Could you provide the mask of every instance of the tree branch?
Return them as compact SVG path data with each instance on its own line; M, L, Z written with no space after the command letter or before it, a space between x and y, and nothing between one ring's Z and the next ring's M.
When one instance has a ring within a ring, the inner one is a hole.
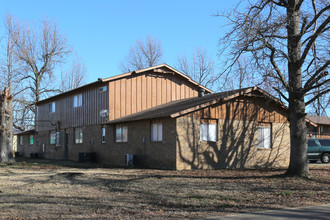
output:
M330 92L330 89L326 89L328 90L325 90L319 93L314 97L305 103L306 107L307 106L313 102L318 98L325 94Z

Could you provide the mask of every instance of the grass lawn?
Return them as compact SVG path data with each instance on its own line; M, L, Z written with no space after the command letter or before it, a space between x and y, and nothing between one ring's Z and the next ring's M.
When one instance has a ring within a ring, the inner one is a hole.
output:
M94 164L82 164L66 161L33 160L20 158L18 162L9 166L0 166L0 219L47 219L51 218L56 219L157 219L198 218L287 207L305 206L330 203L330 166L317 164L309 166L314 179L283 178L276 176L285 172L284 170L205 170L181 171L104 168Z

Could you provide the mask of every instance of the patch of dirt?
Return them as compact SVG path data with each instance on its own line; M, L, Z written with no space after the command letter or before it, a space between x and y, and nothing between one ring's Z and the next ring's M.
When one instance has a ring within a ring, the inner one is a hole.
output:
M0 219L6 218L19 219L78 219L82 218L89 219L168 219L201 218L238 213L299 206L305 206L330 203L330 166L311 166L312 179L306 179L279 177L285 170L210 170L176 171L134 169L78 168L56 166L52 165L48 167L44 164L40 165L36 163L29 166L17 164L0 168Z

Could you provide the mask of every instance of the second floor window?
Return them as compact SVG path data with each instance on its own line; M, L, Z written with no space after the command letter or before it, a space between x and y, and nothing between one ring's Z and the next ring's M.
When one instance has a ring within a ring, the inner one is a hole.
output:
M128 136L128 130L126 125L117 125L116 128L116 142L127 142Z
M74 107L78 107L82 106L82 94L78 94L74 96Z
M50 113L54 113L55 111L55 102L53 102L49 104L49 111Z

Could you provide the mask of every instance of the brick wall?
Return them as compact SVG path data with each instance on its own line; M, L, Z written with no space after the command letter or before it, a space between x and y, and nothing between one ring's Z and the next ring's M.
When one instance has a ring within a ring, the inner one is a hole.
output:
M258 123L253 121L226 120L222 119L218 119L218 142L212 142L200 141L200 118L186 116L177 118L177 170L188 169L203 169L226 168L257 168L286 167L289 165L290 147L289 125L286 123L272 123L272 149L258 149L257 144L257 129Z
M176 149L175 136L176 128L175 123L175 119L166 118L157 120L163 124L163 141L159 142L151 142L151 126L152 120L147 120L127 123L128 131L128 141L124 143L115 143L115 125L109 125L105 126L106 130L105 143L102 143L101 139L102 133L102 125L98 125L83 127L83 144L74 144L74 128L69 128L61 131L61 146L57 148L54 144L50 145L49 132L39 132L39 141L40 149L45 149L41 154L44 158L53 159L65 159L65 133L68 132L68 159L75 161L79 160L79 152L94 152L96 156L96 162L104 164L108 164L116 166L125 166L125 154L133 154L137 155L137 161L139 166L166 169L175 169L175 160L176 158L175 153Z

